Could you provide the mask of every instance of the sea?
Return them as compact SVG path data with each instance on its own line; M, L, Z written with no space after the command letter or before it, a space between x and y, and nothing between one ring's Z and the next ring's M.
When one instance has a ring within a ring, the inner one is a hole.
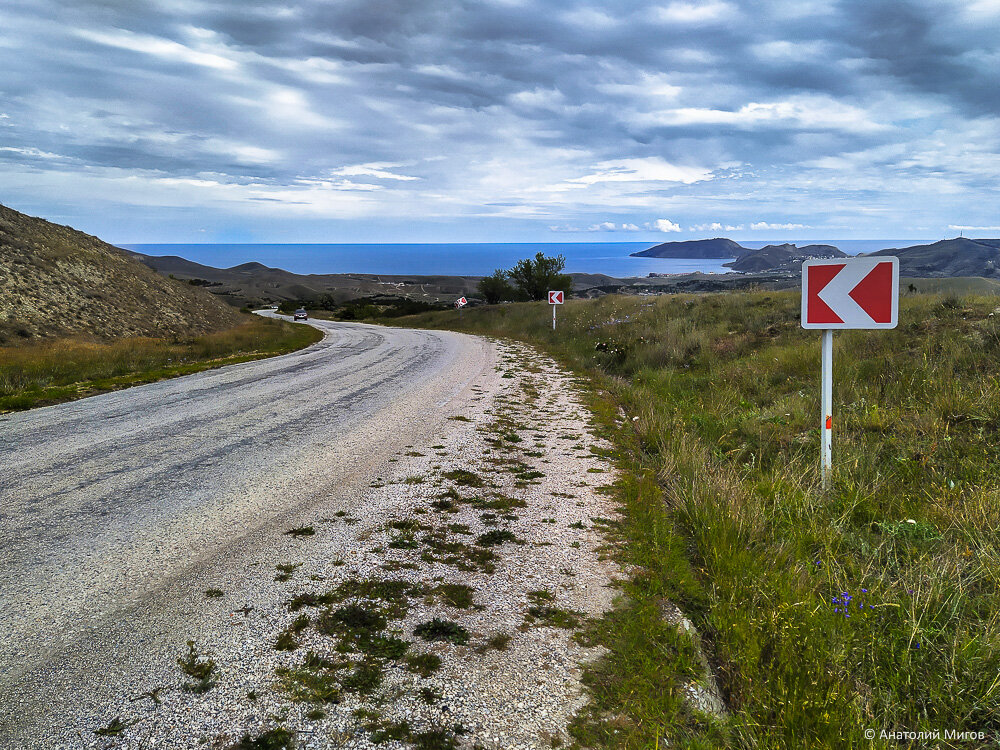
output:
M359 273L391 275L487 275L499 268L507 269L520 260L541 252L548 256L564 255L567 273L603 274L617 278L644 277L651 273L725 273L729 270L722 265L733 259L666 259L629 257L631 253L646 249L658 243L646 242L562 243L334 244L134 244L121 246L134 251L154 256L175 255L204 265L226 268L253 261L301 274ZM795 244L833 244L850 255L888 248L903 247L925 243L929 240L794 240ZM753 249L790 240L775 241L739 241L742 246Z

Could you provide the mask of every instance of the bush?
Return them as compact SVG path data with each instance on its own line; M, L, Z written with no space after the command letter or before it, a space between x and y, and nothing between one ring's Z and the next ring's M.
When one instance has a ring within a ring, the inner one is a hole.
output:
M478 285L478 290L488 304L495 304L504 301L513 301L516 297L516 293L508 278L508 272L498 268L494 273L481 279Z
M563 290L568 297L571 292L572 284L571 277L561 273L565 267L565 256L548 257L539 252L534 259L522 259L506 274L514 288L529 300L542 300L547 299L547 293L551 290Z

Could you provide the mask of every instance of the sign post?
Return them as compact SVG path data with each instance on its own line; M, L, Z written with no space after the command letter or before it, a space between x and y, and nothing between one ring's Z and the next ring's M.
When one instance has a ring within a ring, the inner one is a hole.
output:
M564 292L561 290L548 291L548 299L549 303L552 307L552 326L553 332L556 328L556 306L564 304Z
M833 331L849 329L890 329L896 327L898 320L899 261L897 257L870 256L846 259L804 261L802 268L801 324L804 329L822 329L821 382L821 466L823 489L829 488L832 465L832 443Z

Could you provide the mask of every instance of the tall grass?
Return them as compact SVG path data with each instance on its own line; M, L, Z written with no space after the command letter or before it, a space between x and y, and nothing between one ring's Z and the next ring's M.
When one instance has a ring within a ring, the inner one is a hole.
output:
M565 304L553 334L547 305L524 304L418 316L408 322L521 338L541 345L592 377L603 395L593 399L617 445L624 475L616 491L625 508L622 558L635 572L626 587L634 617L648 624L646 636L610 618L599 637L612 653L587 675L595 694L591 710L576 723L577 736L586 743L612 747L653 747L666 736L674 747L870 747L865 731L975 730L994 737L1000 729L1000 450L1000 317L993 317L995 299L919 295L903 297L897 330L835 334L835 472L831 492L818 486L820 335L799 328L799 297L793 293L736 293L700 296L610 297ZM676 699L676 686L686 678L683 654L658 634L648 609L663 596L679 603L701 630L733 715L722 723L698 716Z
M77 398L95 393L291 351L313 343L322 336L315 328L254 316L235 328L178 341L137 337L105 342L80 338L43 341L12 347L0 348L0 411L15 410Z

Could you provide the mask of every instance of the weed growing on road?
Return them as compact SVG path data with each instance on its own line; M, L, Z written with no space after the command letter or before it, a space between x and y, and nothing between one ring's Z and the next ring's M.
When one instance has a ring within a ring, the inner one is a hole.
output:
M449 541L446 529L436 529L420 539L425 547L421 554L421 559L427 562L440 562L467 572L477 570L488 573L494 572L496 556L491 550L471 546L459 541Z
M483 651L491 650L506 651L512 637L506 633L496 633L487 639L482 648Z
M284 532L285 535L289 535L297 538L305 536L311 536L315 534L315 528L312 526L304 526L302 527L290 529Z
M410 671L416 673L425 678L429 676L440 669L442 665L442 660L437 654L427 653L419 653L410 655L405 658L406 668Z
M362 662L353 671L342 678L341 686L344 691L367 695L374 693L381 685L384 678L384 671L377 662Z
M293 701L300 701L316 703L339 703L341 698L339 672L349 666L351 662L332 662L310 650L301 665L293 668L279 667L276 672L280 679L280 685Z
M433 589L433 595L442 600L450 606L461 609L469 609L473 607L474 603L474 589L470 586L463 584L444 583L437 586Z
M475 544L481 547L490 547L503 545L504 543L511 542L523 544L523 540L518 539L513 533L507 530L494 529L484 533L477 538Z
M104 727L94 730L94 734L98 736L116 737L122 734L129 725L121 720L120 717L117 716L109 722L109 724Z
M333 593L320 594L310 591L306 591L296 595L286 602L286 605L290 611L294 612L306 607L318 607L332 604L336 599Z
M440 701L443 696L441 692L429 687L423 687L419 689L418 694L422 702L428 705L432 705Z
M292 750L296 747L295 738L295 733L282 727L268 730L255 737L249 733L245 734L239 742L231 746L230 750Z
M197 651L194 641L187 641L188 653L176 660L183 673L194 679L181 684L184 690L195 693L205 693L216 685L215 673L216 669L216 663L212 658Z
M469 633L465 628L451 621L435 617L431 620L417 625L414 629L413 634L427 641L445 641L460 645L467 643L469 639Z
M484 481L477 473L462 469L443 471L442 476L460 486L477 487L483 487Z
M219 589L211 588L204 592L206 598L219 598L223 596L224 592Z

